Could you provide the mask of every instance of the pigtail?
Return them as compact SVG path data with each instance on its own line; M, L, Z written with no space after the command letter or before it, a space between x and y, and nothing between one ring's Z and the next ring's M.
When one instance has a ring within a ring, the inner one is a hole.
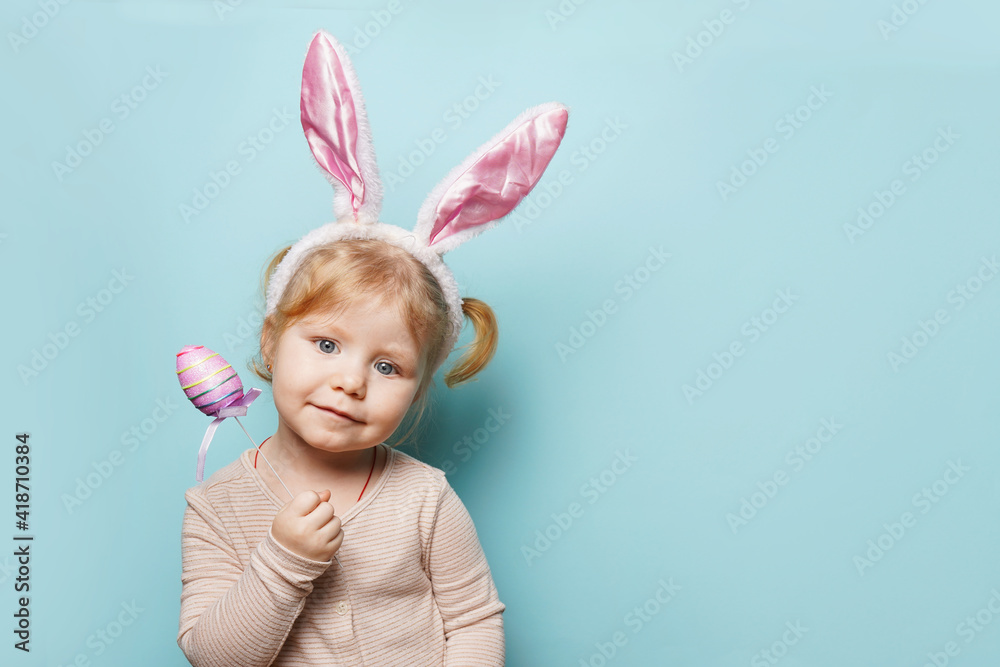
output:
M462 302L462 314L471 321L475 331L475 339L465 347L467 351L444 376L445 383L450 388L470 380L484 368L494 356L498 341L498 324L493 309L483 301L473 298L464 298Z
M444 376L445 383L450 388L470 380L490 362L496 351L498 340L498 323L492 308L483 301L472 298L464 298L462 302L462 312L472 323L475 333L475 338L471 343L465 346L466 352ZM419 397L407 418L412 420L406 433L392 442L386 441L392 448L402 444L418 427L427 407L430 394L425 384L419 391ZM439 298L439 307L444 310L443 298ZM428 377L426 381L429 385L433 380Z

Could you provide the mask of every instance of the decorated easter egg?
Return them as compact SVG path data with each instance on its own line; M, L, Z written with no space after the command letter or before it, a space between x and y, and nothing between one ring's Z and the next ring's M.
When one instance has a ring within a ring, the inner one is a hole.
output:
M180 384L187 397L200 411L211 416L221 409L243 398L243 385L236 372L219 354L203 346L185 346L177 355L177 373Z

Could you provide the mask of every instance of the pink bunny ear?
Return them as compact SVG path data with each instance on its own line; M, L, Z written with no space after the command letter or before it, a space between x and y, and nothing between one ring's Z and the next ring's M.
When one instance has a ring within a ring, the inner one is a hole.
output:
M441 181L429 195L420 210L414 230L415 235L438 253L442 255L490 228L514 209L539 181L564 136L568 118L568 108L557 103L547 103L524 111L502 131L472 154Z
M359 222L377 222L382 195L370 130L358 81L346 52L336 40L324 31L318 31L310 44L303 69L301 96L301 120L306 139L319 166L330 176L326 179L335 187L334 212L338 220L347 217Z

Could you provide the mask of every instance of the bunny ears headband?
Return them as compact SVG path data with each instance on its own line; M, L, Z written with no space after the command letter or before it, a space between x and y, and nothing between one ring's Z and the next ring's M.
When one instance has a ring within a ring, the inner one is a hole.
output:
M303 258L313 248L339 239L380 239L408 251L428 268L440 285L448 305L449 330L442 354L430 370L432 374L444 362L459 337L463 321L460 298L454 277L441 258L444 254L488 229L513 210L538 182L563 138L569 113L565 107L553 102L528 109L448 174L432 191L421 208L412 232L379 222L382 189L360 88L345 50L333 37L320 30L311 41L303 71L301 98L301 122L312 153L334 187L334 221L310 232L292 246L275 270L268 286L266 314L271 315ZM176 355L177 377L186 395L199 410L215 418L206 431L199 453L196 480L202 481L207 450L217 427L227 418L243 416L261 390L252 389L245 393L237 373L220 355L202 346L187 346Z
M432 190L419 211L413 231L379 222L382 192L369 125L358 80L344 48L332 36L320 30L311 41L303 69L301 96L301 123L312 154L334 188L334 221L311 231L294 244L273 273L266 296L266 314L272 314L290 280L308 252L318 246L340 239L379 239L406 250L427 267L439 283L448 304L449 329L443 351L430 370L431 374L439 368L457 342L463 323L461 300L455 279L442 259L443 255L490 228L511 212L538 182L564 136L568 117L567 107L551 102L527 109L499 133L460 163Z

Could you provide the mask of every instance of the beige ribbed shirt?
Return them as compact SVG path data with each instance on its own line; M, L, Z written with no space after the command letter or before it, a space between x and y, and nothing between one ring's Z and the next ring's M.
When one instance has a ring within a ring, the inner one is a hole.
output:
M341 565L304 558L279 545L270 532L271 521L286 501L275 496L253 468L253 448L184 494L187 501L182 528L182 587L178 644L194 667L225 667L347 665L426 667L504 666L504 640L501 603L471 517L441 471L402 452L380 445L387 450L386 467L376 484L341 518L344 540L337 554Z

